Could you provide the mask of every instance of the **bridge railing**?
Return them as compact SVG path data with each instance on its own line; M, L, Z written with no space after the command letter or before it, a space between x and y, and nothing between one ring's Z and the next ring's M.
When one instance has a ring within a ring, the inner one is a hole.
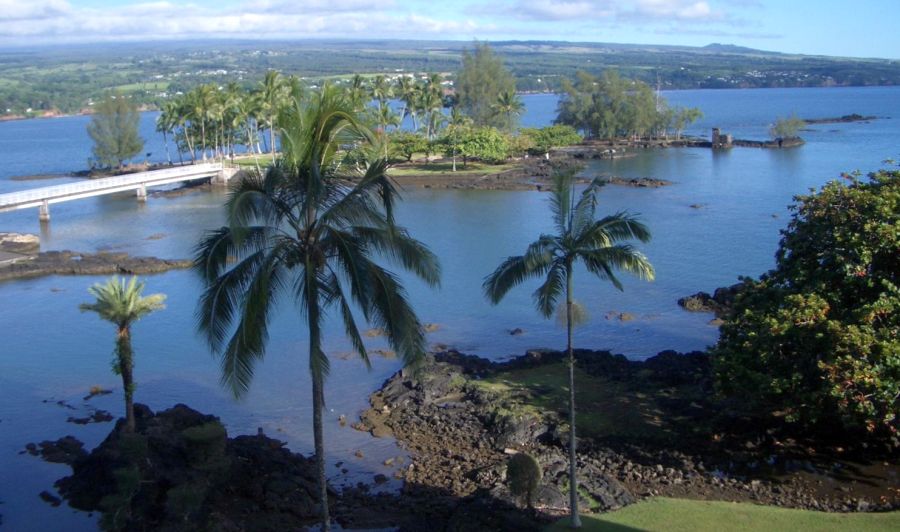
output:
M81 181L81 182L50 186L4 194L0 194L0 206L18 204L33 201L38 201L48 198L73 195L85 192L98 191L124 186L146 184L151 186L154 182L172 178L208 174L221 171L223 166L217 163L190 165L174 168L150 171L98 179Z

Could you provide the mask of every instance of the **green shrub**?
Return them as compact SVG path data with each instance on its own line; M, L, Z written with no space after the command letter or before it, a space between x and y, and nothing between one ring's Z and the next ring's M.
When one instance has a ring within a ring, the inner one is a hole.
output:
M510 490L513 495L524 500L527 506L531 508L542 478L542 470L540 465L534 457L526 453L519 453L510 457L507 463L507 478Z
M848 175L849 184L830 182L818 193L797 197L791 222L783 232L774 270L752 283L737 297L731 315L722 327L720 340L712 352L718 391L762 416L778 415L797 426L827 430L842 429L863 435L886 437L897 444L900 385L900 171L882 171L871 175L867 182Z

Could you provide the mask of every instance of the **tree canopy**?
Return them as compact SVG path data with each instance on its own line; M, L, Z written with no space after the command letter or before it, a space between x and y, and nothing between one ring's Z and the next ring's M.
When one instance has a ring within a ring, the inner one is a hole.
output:
M721 337L713 351L718 390L724 395L739 398L741 404L764 416L776 415L805 428L858 430L863 434L897 437L900 384L900 229L900 171L881 171L870 175L868 181L845 175L849 183L830 182L817 193L797 197L791 222L784 231L776 257L776 267L756 281L748 280L722 330Z
M515 80L512 75L505 67L501 58L495 55L488 45L476 43L473 50L464 49L462 56L462 69L457 73L455 84L460 107L464 113L471 117L476 126L486 126L503 127L507 125L514 110L507 105L502 112L498 112L498 102L501 102L501 95L515 93ZM507 103L514 104L514 97L511 103L507 97Z
M87 127L87 131L94 143L92 150L95 162L104 167L111 167L115 165L122 167L125 161L140 153L144 145L144 140L140 137L138 132L139 114L136 105L124 95L110 94L95 106L95 113Z
M607 70L599 78L582 71L578 73L574 82L564 79L562 83L563 96L560 101L556 123L568 125L582 131L589 137L611 139L621 137L658 137L668 134L668 129L674 127L677 136L686 125L703 115L698 109L669 109L666 101L653 91L646 83L622 78L614 71Z

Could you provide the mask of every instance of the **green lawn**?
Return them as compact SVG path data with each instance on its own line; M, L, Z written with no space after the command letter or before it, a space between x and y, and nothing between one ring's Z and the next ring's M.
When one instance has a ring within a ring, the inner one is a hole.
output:
M746 532L803 532L900 531L900 512L842 514L790 509L744 503L737 503L661 498L655 498L625 508L618 511L599 515L586 515L582 517L583 531L623 532L640 530L674 532L718 532L724 530ZM549 527L548 531L568 531L568 519L564 519Z
M449 174L462 176L471 175L482 175L497 174L514 168L517 164L511 163L493 165L471 162L469 162L465 168L461 160L457 160L457 168L456 173L452 171L452 161L441 160L441 162L423 163L425 162L397 167L392 167L388 173L392 176L416 176L434 174Z
M272 162L272 154L263 154L258 156L258 158L251 155L243 155L235 159L233 163L242 168L256 168L257 160L260 168L263 170Z
M576 367L577 422L581 436L594 438L611 437L659 441L663 442L684 436L680 427L691 426L688 419L676 412L667 412L662 405L668 400L688 392L674 388L631 389L627 383L590 375ZM568 402L568 370L566 364L561 362L526 369L504 372L480 381L473 381L475 385L489 388L507 398L511 404L525 411L529 410L567 412Z
M158 82L144 82L124 84L113 88L123 93L127 93L146 90L151 91L158 91L167 89L170 83L167 81L162 81Z

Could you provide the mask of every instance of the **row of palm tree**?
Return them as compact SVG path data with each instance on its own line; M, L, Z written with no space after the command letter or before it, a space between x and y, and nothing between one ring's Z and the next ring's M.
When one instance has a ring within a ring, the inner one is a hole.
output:
M234 157L240 145L245 152L258 156L266 152L274 159L277 149L278 115L289 108L292 99L302 96L306 89L299 78L269 71L259 83L248 88L233 82L223 86L208 84L199 86L183 94L179 94L162 104L156 128L163 136L168 164L174 163L169 141L173 141L179 162L185 163L185 153L192 163L199 159ZM411 118L413 130L421 133L432 142L446 126L460 123L444 111L447 103L441 74L432 73L420 79L410 75L401 76L393 80L381 74L369 80L357 74L343 87L355 112L363 114L357 119L383 132L399 129L405 118ZM499 96L494 108L512 131L524 107L518 95L510 91ZM399 112L395 112L391 105L392 100L403 102Z
M437 287L440 281L439 259L394 220L398 191L386 173L387 165L377 136L366 125L351 93L327 86L305 99L296 92L272 120L281 140L281 155L263 172L236 183L226 203L227 225L207 233L197 247L194 266L205 286L197 308L198 329L221 359L222 382L238 398L250 389L255 365L266 353L269 323L279 298L292 298L304 323L309 343L305 353L312 380L313 427L322 527L329 530L323 430L324 386L330 367L323 340L323 324L330 312L340 319L353 349L368 367L369 359L353 308L357 309L367 324L381 328L406 366L418 367L425 354L424 330L396 274L379 263L379 257ZM620 270L651 280L654 270L645 257L624 240L650 240L649 230L635 218L623 212L596 220L598 182L594 182L576 198L572 173L556 174L550 200L556 232L540 236L522 255L508 258L484 281L485 296L496 305L511 288L531 278L545 278L533 295L538 309L545 317L552 314L560 298L564 297L569 367L570 475L572 526L579 527L575 467L574 298L573 267L581 261L590 273L623 289L614 271ZM160 296L140 297L143 286L134 279L127 285L116 279L90 290L97 302L81 306L116 325L118 358L126 393L126 430L133 430L130 324L163 304ZM352 164L347 160L348 146L356 153ZM213 127L209 134L222 134Z

